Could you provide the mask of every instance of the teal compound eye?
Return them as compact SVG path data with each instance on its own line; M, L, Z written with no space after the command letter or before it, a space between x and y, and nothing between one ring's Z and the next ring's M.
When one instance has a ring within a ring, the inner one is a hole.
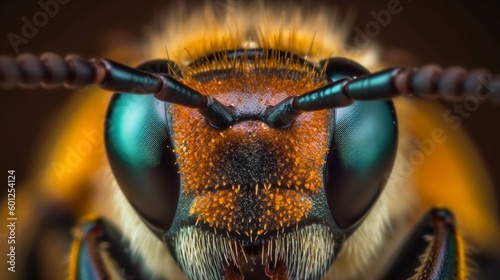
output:
M330 145L324 169L324 185L330 211L338 225L344 229L352 229L361 222L376 202L386 183L393 166L396 155L398 140L398 131L397 120L393 101L357 101L347 107L335 109L335 116ZM356 62L343 58L330 58L324 74L333 82L347 77L354 78L368 74L368 70Z
M168 103L157 100L153 95L140 95L115 93L108 108L106 123L105 138L106 149L110 165L119 186L131 204L145 222L155 232L162 232L169 228L172 222L176 211L180 188L180 180L170 132L167 122ZM154 60L141 64L138 69L151 73L180 75L180 71L175 63L167 60Z

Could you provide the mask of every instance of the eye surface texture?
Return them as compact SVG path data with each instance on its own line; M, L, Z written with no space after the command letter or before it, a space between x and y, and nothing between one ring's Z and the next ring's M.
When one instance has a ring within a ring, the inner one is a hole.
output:
M116 179L121 189L132 205L142 217L144 221L154 229L158 229L158 233L168 229L175 215L180 186L180 181L171 142L170 132L167 124L166 103L157 100L151 95L143 95L121 94L116 93L109 106L106 123L105 138L106 148L110 164ZM155 60L142 64L138 68L145 71L155 73L169 73L176 70L176 65L166 60Z
M328 154L324 171L324 179L325 191L331 213L340 227L347 230L359 223L367 214L381 193L390 173L395 159L397 146L397 122L394 107L391 101L372 101L366 102L358 101L348 107L335 109L335 120ZM322 62L328 63L325 73L332 82L347 77L351 78L369 73L367 69L355 62L344 58L332 58Z

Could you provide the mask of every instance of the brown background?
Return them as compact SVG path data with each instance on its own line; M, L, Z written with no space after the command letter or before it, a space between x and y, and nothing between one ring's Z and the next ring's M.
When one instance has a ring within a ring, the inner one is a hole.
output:
M383 46L405 50L417 57L416 64L435 63L445 66L450 66L459 64L469 68L484 67L500 74L500 1L446 0L437 1L423 0L400 0L404 8L400 14L392 16L390 24L382 30L375 39ZM106 46L106 40L113 31L126 32L138 40L142 38L144 29L160 11L168 7L168 1L96 1L70 0L68 4L60 6L60 10L56 16L50 19L47 25L39 29L39 33L27 43L19 46L21 52L31 52L38 54L50 50L61 54L76 53L86 57L100 56ZM66 90L40 91L2 91L0 95L0 148L0 172L10 169L16 169L18 181L22 181L29 177L32 161L37 153L37 143L44 135L44 126L53 114L62 108L70 96ZM494 178L496 185L500 191L500 136L499 131L500 109L485 103L464 122L467 130L480 149ZM21 18L25 16L31 19L34 13L42 8L34 1L4 1L0 2L0 54L15 55L7 37L8 32L21 33L22 23ZM353 7L358 11L355 26L362 28L373 19L369 11L385 9L389 0L353 1L342 0L334 2L343 10Z

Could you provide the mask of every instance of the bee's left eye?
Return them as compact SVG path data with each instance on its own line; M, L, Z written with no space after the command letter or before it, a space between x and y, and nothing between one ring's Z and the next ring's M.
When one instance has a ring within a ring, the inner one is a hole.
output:
M335 220L342 229L349 229L358 224L370 210L382 191L392 167L396 155L397 141L397 128L396 117L392 101L358 101L348 107L335 109L334 126L331 137L330 147L324 171L324 178L325 190L330 210ZM359 76L369 73L365 68L355 62L342 58L333 58L328 61L326 73L332 82L342 78Z

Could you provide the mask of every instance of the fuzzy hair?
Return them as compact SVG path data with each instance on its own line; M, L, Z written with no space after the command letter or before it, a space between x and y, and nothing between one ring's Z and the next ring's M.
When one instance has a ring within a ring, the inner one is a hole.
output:
M284 4L280 6L268 6L261 2L248 5L239 1L232 1L240 4L223 7L206 4L195 10L182 4L169 10L167 16L160 19L159 28L151 32L151 39L144 49L147 59L166 57L184 66L194 59L215 51L240 48L277 48L294 52L312 61L335 56L350 58L370 69L378 68L376 51L372 49L356 50L348 49L345 44L350 25L340 19L340 14L329 6L306 8L296 4ZM409 180L403 183L390 180L379 199L363 223L344 244L341 251L326 275L325 279L359 279L370 270L370 264L381 251L390 223L407 212L411 206L412 189ZM136 258L140 259L150 278L162 277L166 279L185 279L168 249L142 222L121 191L117 184L112 182L109 190L112 195L116 211L104 214L116 223L126 239L131 242L131 250ZM399 153L404 153L405 146L400 144ZM399 209L397 213L390 209Z

